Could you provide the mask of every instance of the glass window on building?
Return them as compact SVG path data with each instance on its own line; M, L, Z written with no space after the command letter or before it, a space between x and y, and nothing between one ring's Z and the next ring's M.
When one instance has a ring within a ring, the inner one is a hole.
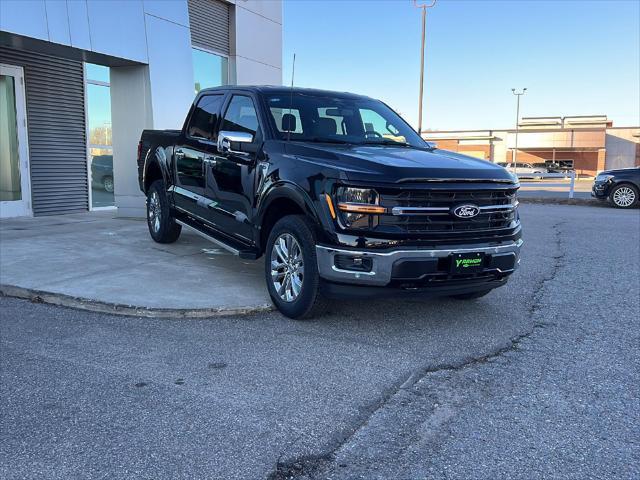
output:
M224 85L228 85L228 58L198 49L192 48L195 89L196 96L202 89Z
M88 130L89 157L90 170L89 174L91 191L91 209L115 206L114 191L113 158L109 68L104 66L86 63L86 78Z

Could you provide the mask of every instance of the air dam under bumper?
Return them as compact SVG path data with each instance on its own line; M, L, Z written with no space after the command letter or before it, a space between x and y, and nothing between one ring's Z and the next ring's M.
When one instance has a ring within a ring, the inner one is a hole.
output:
M460 253L484 253L487 263L478 275L494 275L498 277L507 276L517 268L523 239L519 239L515 242L498 246L478 245L461 248L419 249L400 249L381 252L369 250L352 250L316 245L316 251L319 273L322 278L331 282L371 286L388 286L391 282L408 284L423 281L429 278L447 277L448 273L445 269L452 255ZM342 267L351 259L356 259L354 265ZM362 268L364 271L356 271L351 268Z

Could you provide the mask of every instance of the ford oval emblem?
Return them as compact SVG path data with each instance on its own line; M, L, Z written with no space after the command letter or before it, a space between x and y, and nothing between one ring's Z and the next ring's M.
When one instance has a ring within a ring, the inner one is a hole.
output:
M476 205L468 204L464 204L466 205L461 205L454 207L452 211L453 215L459 218L464 219L468 219L476 217L480 212L480 208Z

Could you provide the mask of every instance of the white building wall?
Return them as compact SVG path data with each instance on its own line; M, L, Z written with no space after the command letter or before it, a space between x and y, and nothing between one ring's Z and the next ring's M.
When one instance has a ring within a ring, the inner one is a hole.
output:
M282 85L282 1L236 0L234 12L231 21L231 60L232 82L239 85L266 84Z
M142 63L148 63L147 48L145 33L145 18L142 0L91 0L87 2L89 27L91 43L91 51Z
M149 78L149 69L145 66L112 67L110 76L111 90L113 150L114 174L114 193L119 216L132 217L138 217L144 214L144 199L139 188L135 154L142 129L153 128L153 120L150 83Z
M163 129L180 129L194 96L194 86L188 6L187 0L0 0L0 30L112 57L111 82L115 200L121 214L128 216L141 215L144 211L144 198L138 187L135 154L140 133L144 128ZM230 83L235 84L282 84L282 1L228 0L233 5L230 30ZM118 67L119 59L136 62L141 66Z
M112 124L113 136L115 202L120 216L140 216L144 214L145 199L139 188L137 166L135 159L140 133L145 129L180 129L194 97L194 85L190 35L187 5L186 1L163 2L145 0L141 3L143 16L141 33L144 37L148 66L134 67L111 67Z
M0 3L0 30L46 41L50 41L47 20L45 0L2 0Z

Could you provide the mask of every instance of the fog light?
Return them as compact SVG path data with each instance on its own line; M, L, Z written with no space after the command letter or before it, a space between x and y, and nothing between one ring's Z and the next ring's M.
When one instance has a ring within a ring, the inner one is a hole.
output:
M359 272L370 272L372 269L372 262L371 258L362 257L360 256L340 255L336 255L334 261L335 267L339 269L344 270Z

